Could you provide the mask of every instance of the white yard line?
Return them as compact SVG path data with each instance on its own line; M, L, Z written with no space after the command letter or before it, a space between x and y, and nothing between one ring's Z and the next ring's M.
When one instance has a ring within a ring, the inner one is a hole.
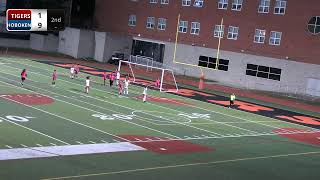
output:
M212 110L210 110L203 108L195 106L191 106L194 108L196 108L204 110L210 112L215 112L215 113L231 117L238 119L239 119L253 123L259 124L265 126L279 129L280 127L268 125L255 121L253 121L243 118L227 114L226 114ZM178 111L173 109L172 109L162 106L150 103L153 105L163 108L171 110ZM257 133L259 132L257 132L246 129L235 126L232 127L240 129ZM316 129L316 128L309 127L298 124L294 124L296 125L309 128ZM30 65L28 65L35 68L49 71L48 69L44 69L40 68ZM78 85L80 85L69 81L61 80L62 81L63 81L74 84ZM107 91L99 90L101 89L91 88L102 92L106 92ZM38 73L34 73L43 76L49 77L50 76L43 75ZM294 123L290 123L285 121L281 121L292 125ZM232 125L222 123L220 123L228 126L232 126ZM8 67L16 69L19 69L14 67L6 66ZM267 118L269 118L261 115L258 115ZM111 104L116 105L118 104L111 103ZM192 99L191 99L193 101L197 101ZM119 106L123 107L124 106L118 105ZM212 120L214 122L218 122L213 120ZM183 111L179 111L177 112L181 112ZM21 64L20 62L19 64ZM108 103L110 103L109 101ZM126 108L128 108L127 106ZM242 110L241 112L243 112Z
M60 96L78 101L83 103L88 104L95 107L107 110L119 113L119 112L109 109L104 108L100 106L95 105L78 99L69 97L67 96L61 95L57 93L44 89L30 85L24 85L27 86L33 87L39 89L40 89L43 91L49 92L53 94L56 94ZM121 121L138 126L157 132L167 135L177 138L179 138L179 137L162 131L158 130L145 126L132 122L119 119ZM77 105L63 100L51 97L52 98L56 100L76 107L90 111L100 114L104 114L104 113ZM126 139L101 130L98 131L103 132L123 140L128 141ZM37 92L32 90L24 89L32 92L40 94L44 96L48 97L47 95L43 94ZM64 119L66 120L68 119L52 113L50 113L50 114ZM32 108L42 111L42 112L49 113L49 112L30 106ZM13 80L4 77L0 77L1 78L6 79L11 81ZM73 122L75 123L77 121L74 121L69 119L67 120ZM3 74L7 74L10 75L14 76L14 75L6 73ZM84 125L84 124L77 122L78 124ZM17 87L23 89L22 87L16 86ZM89 127L91 126L86 125L85 126ZM93 129L97 130L96 128ZM14 86L16 85L11 85ZM23 103L18 103L21 104ZM3 83L5 83L4 81Z
M51 139L55 140L64 144L68 145L70 144L66 142L59 139L53 137L46 134L33 129L27 127L22 125L9 120L1 117L0 118L1 119L8 122L20 127L21 127L28 130L41 135Z
M102 133L118 138L123 140L128 141L127 139L115 135L101 130L90 126L73 120L63 117L54 113L49 112L32 106L16 101L8 98L2 97L10 101L16 102L14 103L20 104L33 109L40 111L45 113L65 120L73 123L76 124L86 127L90 129L95 130ZM37 92L31 90L25 89L23 90L25 90L36 93L41 94ZM19 88L24 89L22 88L18 86L15 87ZM46 95L42 94L40 95L46 96L48 95ZM77 106L79 107L83 108L85 107ZM11 79L5 78L6 79L10 80ZM63 100L55 99L61 101ZM4 78L2 77L0 77L0 78ZM16 85L11 85L14 86ZM65 103L67 103L66 101ZM74 105L76 106L78 105Z
M196 127L186 124L184 124L179 122L164 118L160 118L163 119L167 121L171 122L185 126L195 129L207 132L221 136L222 136L222 135L211 131ZM121 107L132 110L133 111L138 111L132 108L120 105L118 105L114 103L108 102L110 101L101 100L92 96L88 95L85 95L86 97L94 99L98 101L105 102L109 104L116 105L120 107ZM141 111L142 113L152 116L159 118L160 117L155 116L151 114L146 113L142 111ZM69 91L76 94L78 94L80 93Z

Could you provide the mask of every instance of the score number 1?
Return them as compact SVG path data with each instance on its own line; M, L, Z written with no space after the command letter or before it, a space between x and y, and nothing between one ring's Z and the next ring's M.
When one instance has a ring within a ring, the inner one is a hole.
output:
M45 31L49 30L47 28L47 10L45 9L32 9L32 26L31 31Z

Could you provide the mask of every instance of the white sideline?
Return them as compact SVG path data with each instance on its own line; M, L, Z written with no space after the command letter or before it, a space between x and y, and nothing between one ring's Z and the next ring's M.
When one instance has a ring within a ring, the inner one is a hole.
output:
M91 144L79 145L73 145L59 146L37 147L24 148L10 149L4 149L0 150L0 161L9 160L29 159L34 158L42 158L62 156L80 155L93 154L102 153L121 152L140 151L145 149L139 146L126 142L122 142L118 143Z

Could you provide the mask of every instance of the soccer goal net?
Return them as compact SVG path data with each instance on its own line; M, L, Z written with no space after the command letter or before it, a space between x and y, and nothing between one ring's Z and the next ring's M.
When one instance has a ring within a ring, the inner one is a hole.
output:
M154 63L148 62L146 62L152 59L144 59L143 62L141 60L139 63L134 61L119 61L119 65L118 68L119 72L123 75L127 75L133 83L145 86L148 86L155 89L159 89L162 92L177 92L178 90L177 82L176 81L175 76L172 70L163 68L161 67L160 63L152 62Z

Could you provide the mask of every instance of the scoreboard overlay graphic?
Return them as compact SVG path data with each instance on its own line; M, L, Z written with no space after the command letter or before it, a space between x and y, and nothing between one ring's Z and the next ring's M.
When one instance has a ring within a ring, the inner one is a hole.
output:
M64 10L56 9L8 9L7 12L7 30L10 31L59 31L64 30L65 26L64 25Z

